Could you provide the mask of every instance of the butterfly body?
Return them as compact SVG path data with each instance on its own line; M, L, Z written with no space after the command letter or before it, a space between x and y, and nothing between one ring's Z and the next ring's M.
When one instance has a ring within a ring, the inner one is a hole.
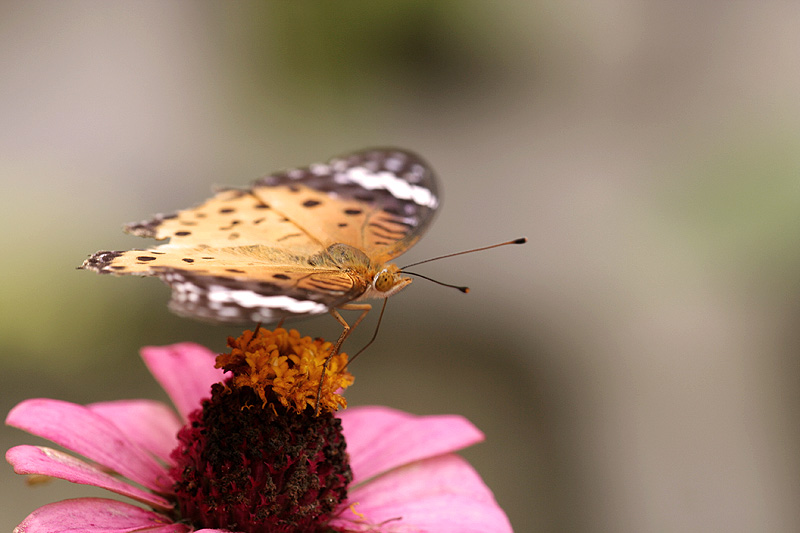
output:
M178 314L215 322L267 323L291 317L319 314L354 305L354 301L392 296L411 282L390 260L409 249L428 227L439 204L435 178L429 166L413 153L395 149L371 149L332 159L327 163L276 173L257 180L249 189L224 189L199 206L125 226L127 233L170 242L147 250L103 251L91 255L80 268L105 274L155 276L172 287L170 308Z

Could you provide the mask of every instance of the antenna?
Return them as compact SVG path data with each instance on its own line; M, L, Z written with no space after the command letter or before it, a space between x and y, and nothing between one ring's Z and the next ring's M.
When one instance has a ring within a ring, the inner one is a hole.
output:
M527 238L523 237L517 239L479 248L448 254L432 258L414 263L401 267L400 271L410 274L416 275L425 278L423 276L409 272L405 272L405 269L411 267L430 262L442 259L456 256L491 249L507 245L516 244L523 244L527 242ZM440 284L444 285L446 284L440 283Z
M459 286L442 282L421 274L413 272L406 271L402 271L402 273L420 277L427 280L439 285L446 287L453 288L457 289L463 293L469 293L470 289L465 286Z
M444 255L425 260L402 267L399 271L405 274L417 276L442 286L456 289L464 293L469 293L469 288L465 286L459 286L442 282L421 274L404 270L407 268L437 260L451 257L490 249L511 244L523 244L527 242L527 238L524 237L513 240L488 246ZM384 300L373 337L367 344L352 357L348 361L341 370L342 371L372 344L376 339L380 325L382 321L388 298L384 298ZM349 330L351 331L364 317L366 312L365 310ZM317 391L317 404L318 406L322 385L322 380L320 380L320 384ZM329 360L330 356L323 368L323 376ZM343 322L340 316L336 319ZM332 313L336 313L335 308Z

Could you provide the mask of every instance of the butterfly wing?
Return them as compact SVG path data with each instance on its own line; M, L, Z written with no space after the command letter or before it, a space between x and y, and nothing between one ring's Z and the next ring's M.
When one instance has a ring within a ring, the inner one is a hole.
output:
M213 322L250 323L255 322L270 323L286 318L324 313L362 295L367 287L363 281L340 270L325 270L301 265L276 259L272 264L265 253L257 256L210 248L197 250L177 249L169 253L167 246L145 250L96 252L81 267L101 273L145 275L159 277L172 288L169 308L180 315ZM183 261L182 265L176 265L176 261Z
M253 194L251 190L225 189L200 205L168 215L158 215L152 219L126 225L124 231L138 236L154 238L158 240L170 239L170 246L188 248L204 247L225 249L234 247L267 246L276 251L283 250L287 256L300 256L318 253L321 249L318 241L302 231L290 220ZM291 195L282 188L273 191L273 195Z
M319 237L324 248L335 243L349 244L363 251L376 263L381 264L403 253L419 239L432 221L440 200L435 176L430 166L419 156L411 152L397 149L370 149L334 158L326 163L274 174L257 181L251 190L254 195L263 199L309 233ZM291 191L291 195L274 195L276 189Z
M337 158L323 164L273 174L257 181L250 190L223 190L199 206L126 226L126 232L159 240L170 239L169 243L146 250L96 252L80 267L105 274L157 276L173 288L170 308L179 314L220 322L270 322L287 317L322 313L355 299L365 292L371 282L349 272L319 266L310 258L321 255L330 244L346 243L364 251L374 262L381 263L400 254L412 245L428 226L439 202L432 170L416 155L401 150L368 150Z

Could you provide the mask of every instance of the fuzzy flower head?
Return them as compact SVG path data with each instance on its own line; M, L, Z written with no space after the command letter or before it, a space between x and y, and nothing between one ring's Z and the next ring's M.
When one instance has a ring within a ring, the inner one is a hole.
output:
M298 331L278 328L273 331L258 327L255 332L247 330L237 338L229 337L228 342L231 352L218 356L216 366L233 373L231 385L238 388L247 387L255 391L261 399L263 407L276 400L285 407L302 413L308 406L318 411L334 411L341 407L346 407L346 400L336 392L353 384L354 377L344 369L347 362L347 354L339 353L331 357L333 344L320 339L312 340L309 336L301 337ZM319 406L315 403L319 395Z
M284 405L274 387L236 386L236 374L224 381L222 370L214 367L215 354L193 343L143 349L144 360L171 398L180 416L162 403L146 400L124 400L82 406L56 400L36 399L23 402L10 411L5 423L50 440L90 461L47 447L19 445L9 450L5 456L19 474L47 476L103 488L137 501L141 506L104 498L82 498L49 504L34 511L17 528L15 533L56 533L61 532L122 533L146 530L152 533L231 532L256 533L409 532L511 532L509 522L478 475L465 461L452 452L482 440L482 434L465 419L455 416L418 417L383 407L350 408L335 417L332 410L317 412L307 400L300 412L292 399ZM297 335L280 330L263 334L264 351L286 358L283 376L299 364L286 354L287 346L309 345ZM251 349L238 343L228 355L238 366L264 370L267 364L246 362ZM285 398L301 397L292 393Z

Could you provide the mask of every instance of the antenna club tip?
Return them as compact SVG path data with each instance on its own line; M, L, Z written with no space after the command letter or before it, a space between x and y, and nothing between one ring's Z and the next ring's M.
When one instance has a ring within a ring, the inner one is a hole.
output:
M458 287L460 291L466 294L470 292L470 291L469 287Z
M528 239L525 237L521 237L511 242L514 244L523 244L528 242Z

